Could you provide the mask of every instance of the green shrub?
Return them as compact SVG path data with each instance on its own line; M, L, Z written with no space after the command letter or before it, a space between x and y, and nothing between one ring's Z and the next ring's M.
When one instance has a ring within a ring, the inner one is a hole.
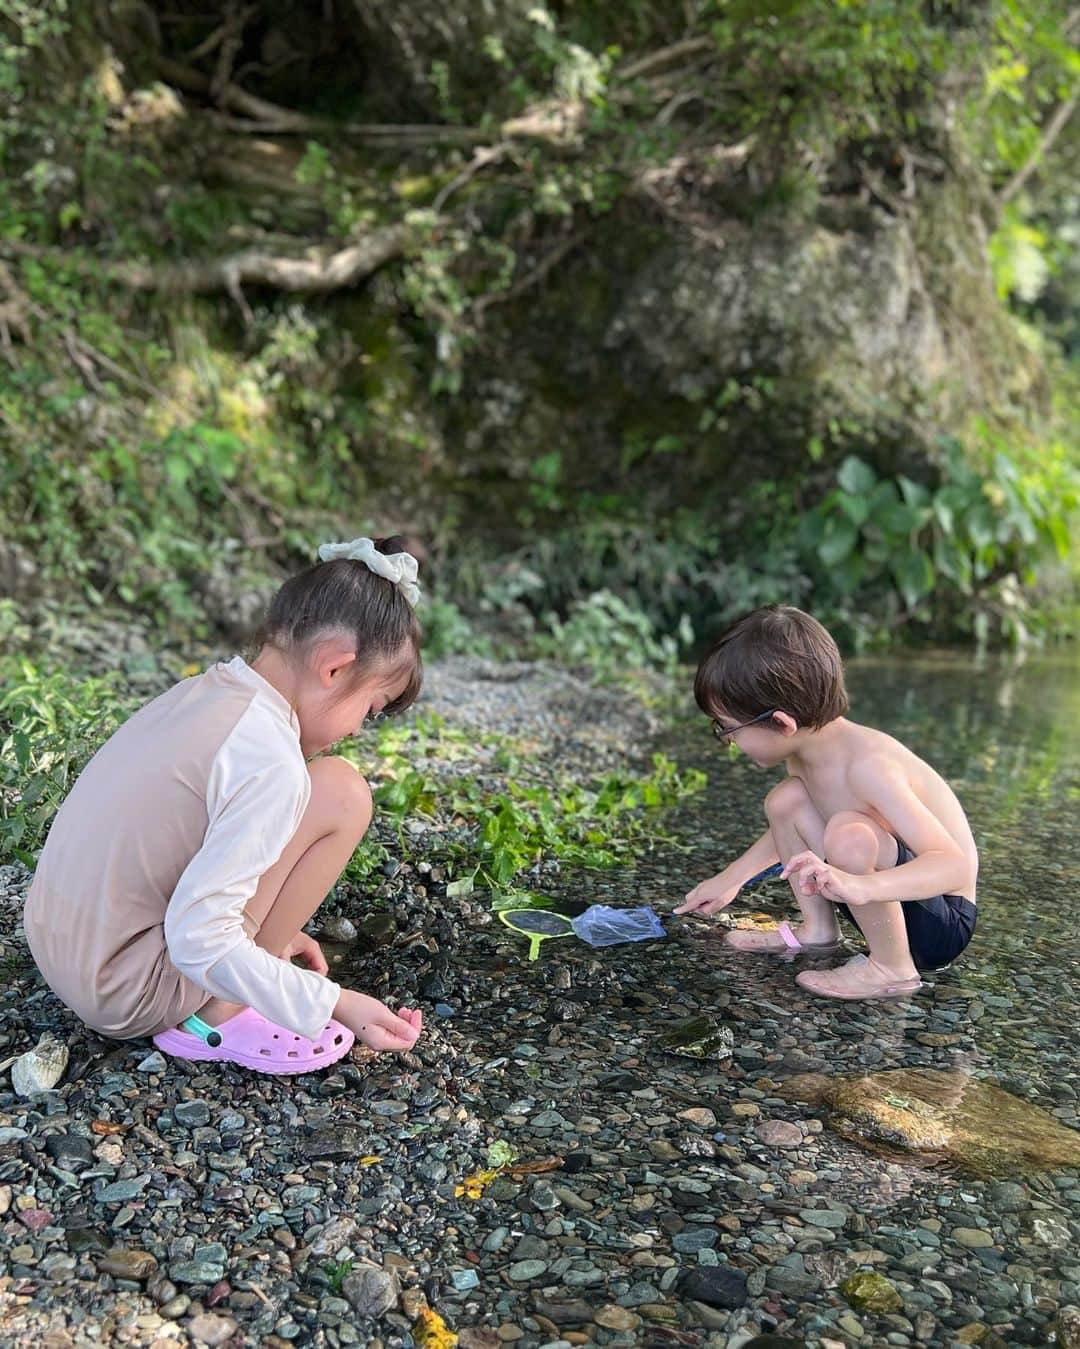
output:
M78 680L59 670L49 675L25 658L0 664L0 863L17 859L32 867L54 816L75 779L103 741L136 709L138 699L123 691L118 675Z

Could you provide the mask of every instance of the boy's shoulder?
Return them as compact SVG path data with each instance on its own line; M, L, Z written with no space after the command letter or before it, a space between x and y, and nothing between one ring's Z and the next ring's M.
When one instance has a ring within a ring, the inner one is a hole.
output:
M849 757L851 765L865 773L887 773L893 768L909 768L924 761L899 739L891 734L874 727L844 719L834 735L834 746Z

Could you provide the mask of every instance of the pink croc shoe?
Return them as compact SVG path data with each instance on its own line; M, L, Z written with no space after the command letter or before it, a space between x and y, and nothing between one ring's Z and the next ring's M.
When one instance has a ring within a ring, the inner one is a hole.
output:
M154 1045L164 1053L189 1060L232 1062L259 1072L279 1075L304 1073L321 1069L339 1060L349 1052L356 1040L353 1032L332 1018L317 1039L312 1040L276 1025L249 1006L214 1029L220 1034L220 1044L210 1045L197 1035L174 1027L153 1036Z

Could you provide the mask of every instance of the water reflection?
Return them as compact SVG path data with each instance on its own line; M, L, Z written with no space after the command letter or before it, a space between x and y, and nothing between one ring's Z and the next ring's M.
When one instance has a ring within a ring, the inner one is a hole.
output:
M899 1066L917 1063L958 1066L999 1080L1073 1123L1077 1100L1075 1029L1080 1010L1080 810L1080 663L1072 652L1021 659L934 652L853 660L847 667L853 717L896 735L949 779L967 810L981 854L977 935L962 959L951 969L933 975L933 988L913 1002L873 1009L876 1053L844 1054L844 1039L861 1040L868 1007L861 1010L847 1030L842 1012L835 1016L836 1043L827 1049L831 1059L857 1057L861 1065ZM761 832L761 800L773 778L745 760L732 763L714 751L703 717L680 723L667 750L709 773L709 789L677 817L676 828L691 850L685 855L656 857L643 867L676 903L681 891L721 867ZM780 916L790 913L790 892L785 883L757 891L751 905ZM775 998L783 983L770 972L767 995Z

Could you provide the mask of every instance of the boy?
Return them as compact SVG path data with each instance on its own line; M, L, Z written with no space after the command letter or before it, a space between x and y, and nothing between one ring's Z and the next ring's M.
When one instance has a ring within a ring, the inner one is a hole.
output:
M750 849L715 876L697 885L674 912L712 914L730 903L748 880L779 860L791 884L804 921L795 929L783 922L776 932L731 931L727 943L746 952L828 954L840 949L838 909L856 921L869 944L869 957L859 955L833 970L800 972L796 982L817 995L841 999L875 999L907 996L922 986L918 971L938 968L958 957L974 931L978 852L965 814L953 791L935 770L892 737L848 720L842 665L836 644L821 623L792 606L772 605L756 610L727 629L704 655L695 680L695 697L722 743L734 742L761 767L785 764L788 776L765 796L766 831Z

